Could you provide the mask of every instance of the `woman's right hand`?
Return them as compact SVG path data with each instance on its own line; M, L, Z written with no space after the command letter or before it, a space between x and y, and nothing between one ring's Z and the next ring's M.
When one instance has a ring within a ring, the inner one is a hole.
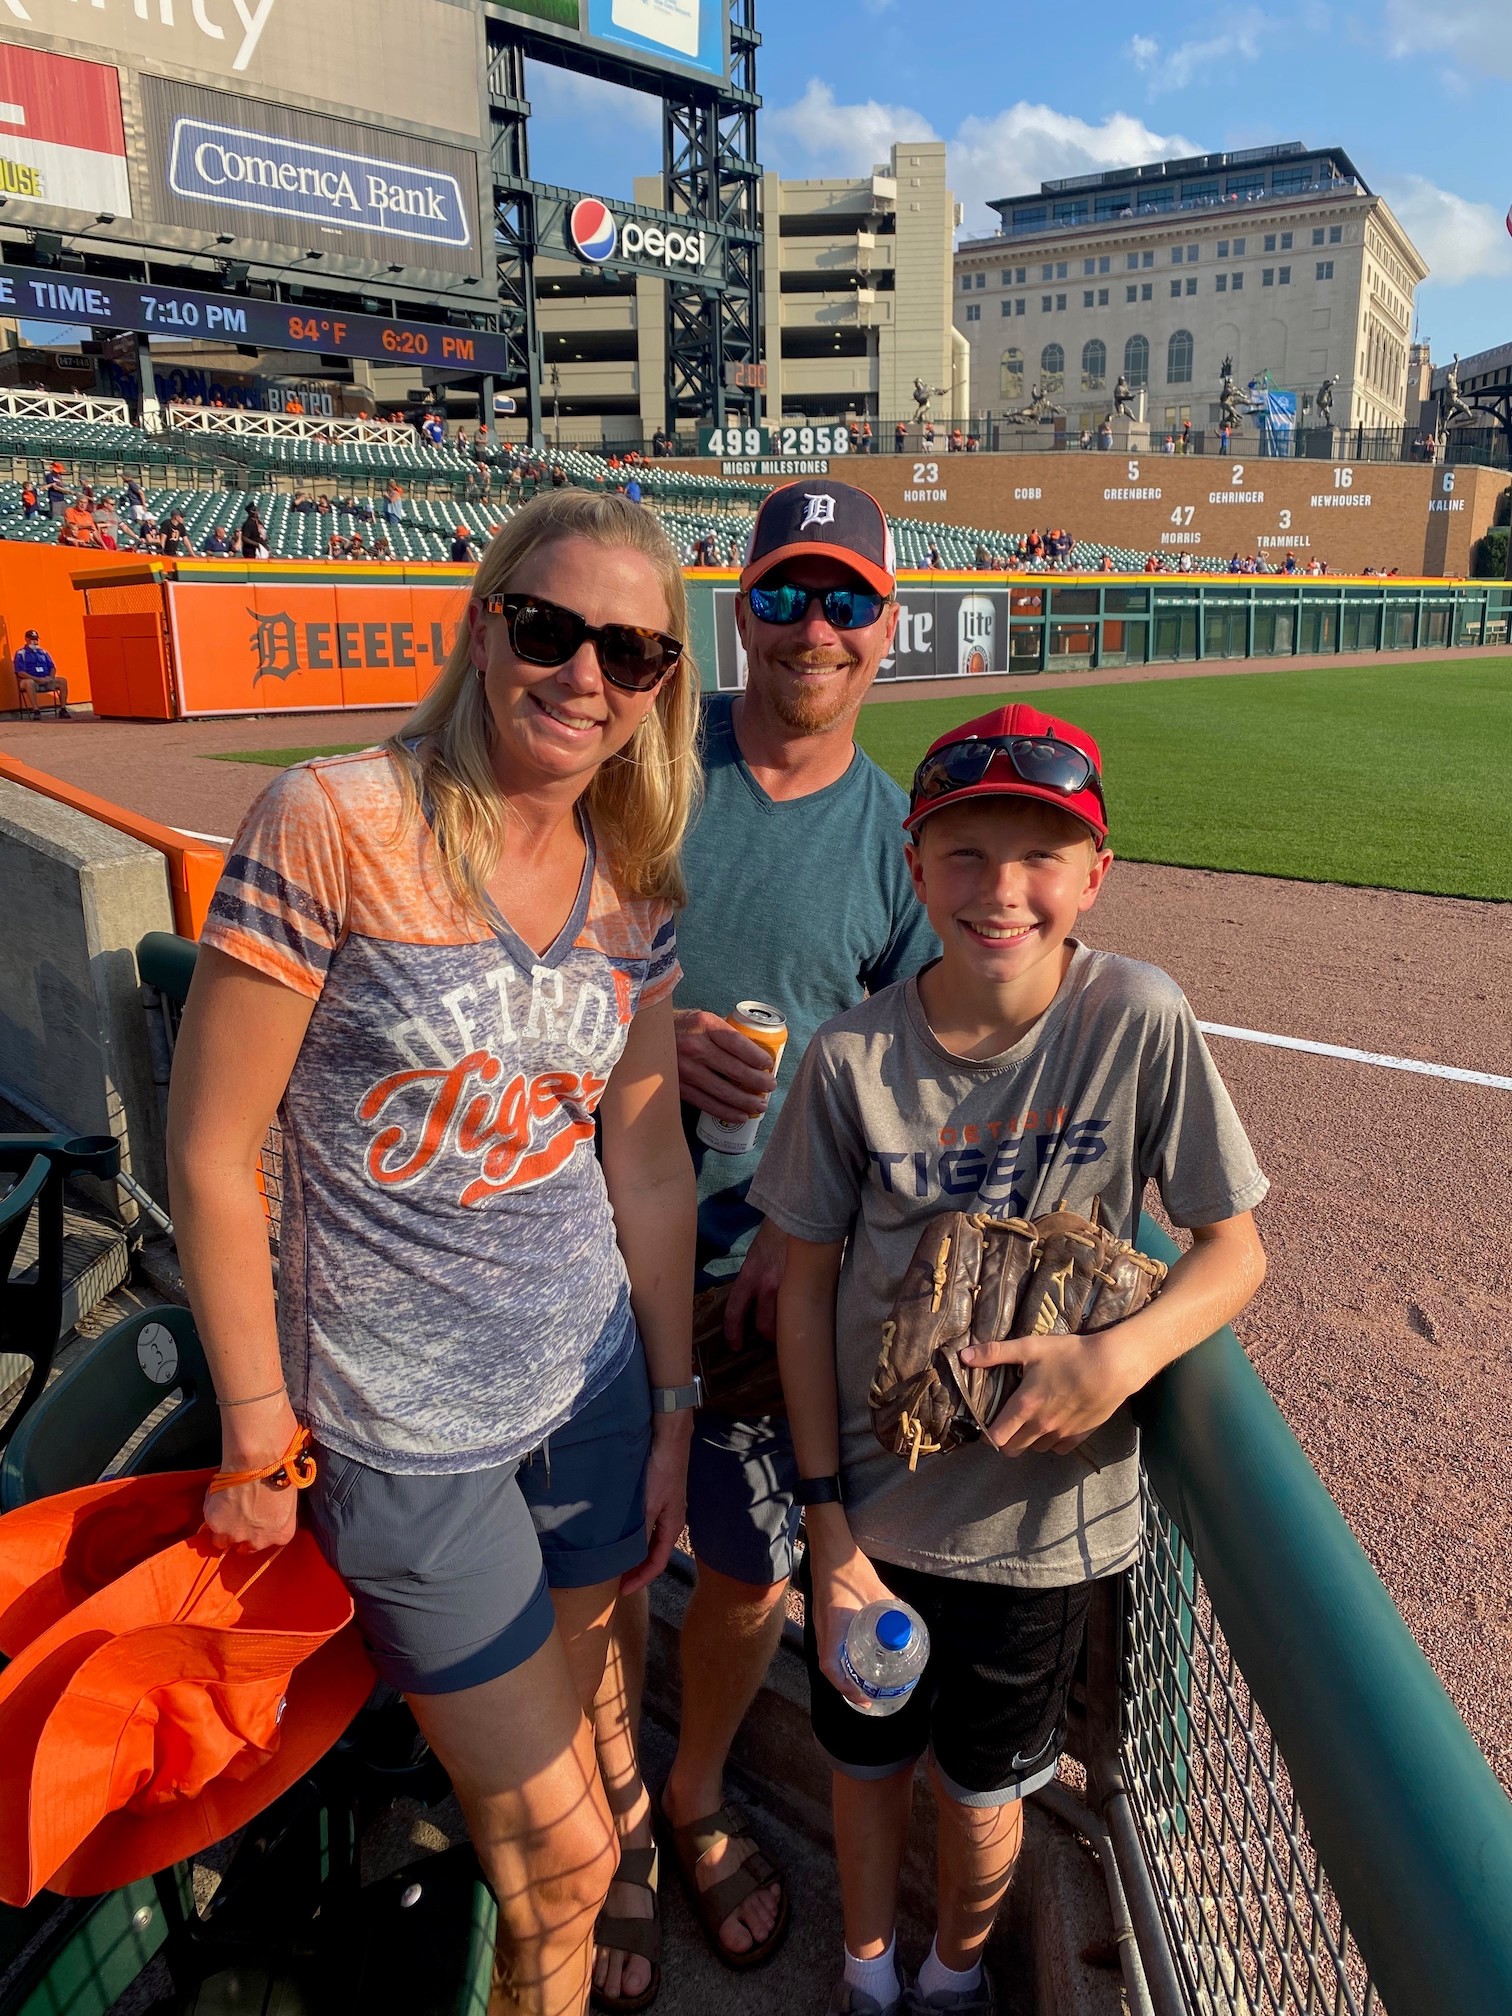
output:
M253 1553L287 1544L293 1537L297 1522L299 1492L292 1487L273 1490L265 1480L206 1493L203 1519L220 1551ZM222 1411L222 1472L236 1472L259 1469L282 1460L300 1427L285 1393L269 1400Z
M826 1679L853 1705L866 1707L869 1699L846 1678L839 1657L853 1616L873 1602L892 1600L893 1595L845 1527L843 1536L838 1531L818 1536L810 1514L808 1537L814 1623L821 1669Z

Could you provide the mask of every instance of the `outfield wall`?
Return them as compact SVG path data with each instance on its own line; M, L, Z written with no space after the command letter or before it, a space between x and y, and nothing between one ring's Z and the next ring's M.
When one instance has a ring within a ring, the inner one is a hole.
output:
M1291 550L1304 563L1315 557L1344 575L1394 567L1403 575L1468 576L1474 543L1491 525L1496 500L1508 486L1507 472L1482 468L1270 459L1241 452L1225 457L1072 450L1053 454L848 455L807 461L802 473L840 476L869 490L890 514L1017 535L1036 528L1063 527L1080 540L1175 556L1228 559L1236 550L1278 562ZM743 466L692 460L668 465L711 476Z
M91 696L84 636L84 599L75 586L75 578L118 563L118 555L0 539L0 714L19 708L18 691L12 668L13 653L22 647L27 628L36 628L69 685L70 700L89 701Z

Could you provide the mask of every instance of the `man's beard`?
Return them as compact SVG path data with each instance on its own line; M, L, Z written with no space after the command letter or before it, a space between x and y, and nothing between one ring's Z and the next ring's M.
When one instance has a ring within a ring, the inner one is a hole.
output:
M837 666L830 659L807 665L801 663L780 668L785 671L833 669L841 675L821 691L777 682L765 697L773 713L791 732L806 735L824 733L850 711L856 675L860 669L855 660L848 658Z

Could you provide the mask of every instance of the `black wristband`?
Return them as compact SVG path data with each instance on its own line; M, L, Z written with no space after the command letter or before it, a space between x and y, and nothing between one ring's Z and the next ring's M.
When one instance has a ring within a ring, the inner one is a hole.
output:
M827 1476L800 1478L793 1489L794 1502L800 1506L806 1506L844 1502L839 1474L831 1474Z

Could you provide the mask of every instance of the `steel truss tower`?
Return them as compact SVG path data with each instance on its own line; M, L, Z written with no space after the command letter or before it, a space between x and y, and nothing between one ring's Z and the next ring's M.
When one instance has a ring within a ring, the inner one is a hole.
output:
M733 385L734 367L759 364L762 352L761 253L761 168L756 156L756 53L761 41L754 24L755 0L724 0L729 16L730 82L696 82L550 38L498 16L485 2L488 98L499 314L511 384L525 389L530 437L541 438L543 366L535 283L537 252L561 256L560 223L579 193L537 183L530 176L525 61L528 57L661 96L663 107L663 212L617 203L615 209L670 228L702 231L719 252L701 271L668 268L665 297L665 426L757 417L760 392ZM604 264L644 276L646 267L610 260Z

